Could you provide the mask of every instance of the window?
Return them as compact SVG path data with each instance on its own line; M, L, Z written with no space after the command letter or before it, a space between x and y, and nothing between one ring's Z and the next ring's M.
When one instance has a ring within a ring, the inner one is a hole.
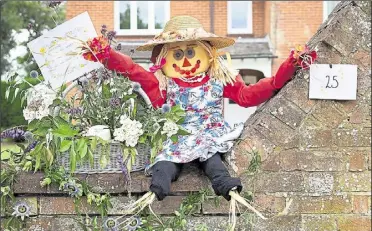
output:
M340 1L323 1L323 21L327 20L328 17L336 6Z
M116 31L118 35L154 35L161 32L164 27L170 16L170 5L169 1L115 1L114 12L114 26Z
M231 34L251 34L252 32L252 2L250 1L228 1L228 33Z
M263 72L257 70L249 69L242 69L238 71L246 85L253 84L257 83L259 80L265 78ZM236 104L235 102L230 99L229 98L229 103L232 104Z

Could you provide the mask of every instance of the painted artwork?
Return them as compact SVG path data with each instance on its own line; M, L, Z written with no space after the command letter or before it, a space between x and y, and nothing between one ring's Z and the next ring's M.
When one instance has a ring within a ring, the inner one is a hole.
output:
M84 12L60 25L27 44L35 59L45 80L49 82L53 88L58 88L64 83L70 82L95 69L99 68L103 64L91 62L84 59L80 53L82 44L89 39L98 36L88 13Z

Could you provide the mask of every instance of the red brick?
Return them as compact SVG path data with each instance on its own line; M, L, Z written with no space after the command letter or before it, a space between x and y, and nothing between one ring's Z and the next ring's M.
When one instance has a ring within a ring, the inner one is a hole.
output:
M41 197L40 200L40 214L45 215L54 215L59 214L64 215L71 214L75 214L74 202L73 198L67 197ZM98 212L94 210L94 208L86 203L86 199L84 198L80 201L82 202L79 206L80 212L91 214L98 214Z
M217 201L213 199L205 201L202 205L202 208L203 214L227 214L230 208L230 202L226 200L222 197L219 197L218 196Z
M370 211L370 207L369 204L370 198L369 196L359 195L354 195L353 198L353 213L362 214L366 214Z
M346 170L345 163L343 156L343 153L335 151L309 151L287 150L289 151L284 151L280 153L280 166L282 170L287 171L305 170L306 171L342 171Z
M334 189L335 191L348 192L371 192L371 173L366 171L362 172L347 172L339 173L335 174L335 180Z
M304 196L300 197L295 197L289 210L291 214L326 214L328 213L337 214L352 213L352 203L350 195L346 197L340 196L336 196L332 196L316 197L308 197Z
M267 213L277 213L283 211L283 210L285 207L286 202L284 197L278 197L270 195L261 194L258 194L254 195L254 201L253 206L255 206L259 211Z
M174 216L174 212L179 209L182 202L185 197L183 196L167 196L164 200L160 201L157 201L157 200L153 203L151 207L156 214L163 215L167 214L169 215L173 214ZM200 206L198 207L199 211L200 211Z
M266 160L262 162L261 169L265 171L279 171L280 169L280 158L278 154L271 154L273 155L269 155Z
M346 216L342 216L344 217L340 217L337 219L338 229L336 230L341 231L370 231L371 229L371 218L368 216L350 216L352 217Z
M40 214L45 215L71 215L76 213L74 206L74 199L70 197L40 197ZM134 202L137 198L136 196L133 196L131 201L127 196L116 196L111 198L111 202L113 207L108 210L108 215L113 215L124 214L125 209L130 203ZM94 214L100 214L98 210L97 211L94 205L94 201L91 206L87 202L86 197L82 197L81 202L78 206L81 213Z
M350 155L350 163L349 170L352 171L363 171L365 168L365 157L363 153L357 152Z

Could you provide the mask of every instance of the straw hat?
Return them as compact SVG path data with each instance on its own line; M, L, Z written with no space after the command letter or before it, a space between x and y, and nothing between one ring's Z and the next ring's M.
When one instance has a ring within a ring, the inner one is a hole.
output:
M169 20L166 24L163 31L145 44L136 48L139 51L151 51L157 45L176 42L189 41L200 40L209 41L213 47L219 49L233 45L235 43L234 39L225 37L221 37L211 33L205 31L200 22L196 18L189 16L176 16Z

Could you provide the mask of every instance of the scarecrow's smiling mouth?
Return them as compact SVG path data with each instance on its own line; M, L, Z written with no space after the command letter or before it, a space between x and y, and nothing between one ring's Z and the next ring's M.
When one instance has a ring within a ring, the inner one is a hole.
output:
M200 66L201 61L199 60L197 60L197 61L193 68L190 69L192 70L186 70L182 69L178 66L175 64L172 65L175 71L183 75L186 74L188 76L189 76L194 73L196 72L196 71Z

